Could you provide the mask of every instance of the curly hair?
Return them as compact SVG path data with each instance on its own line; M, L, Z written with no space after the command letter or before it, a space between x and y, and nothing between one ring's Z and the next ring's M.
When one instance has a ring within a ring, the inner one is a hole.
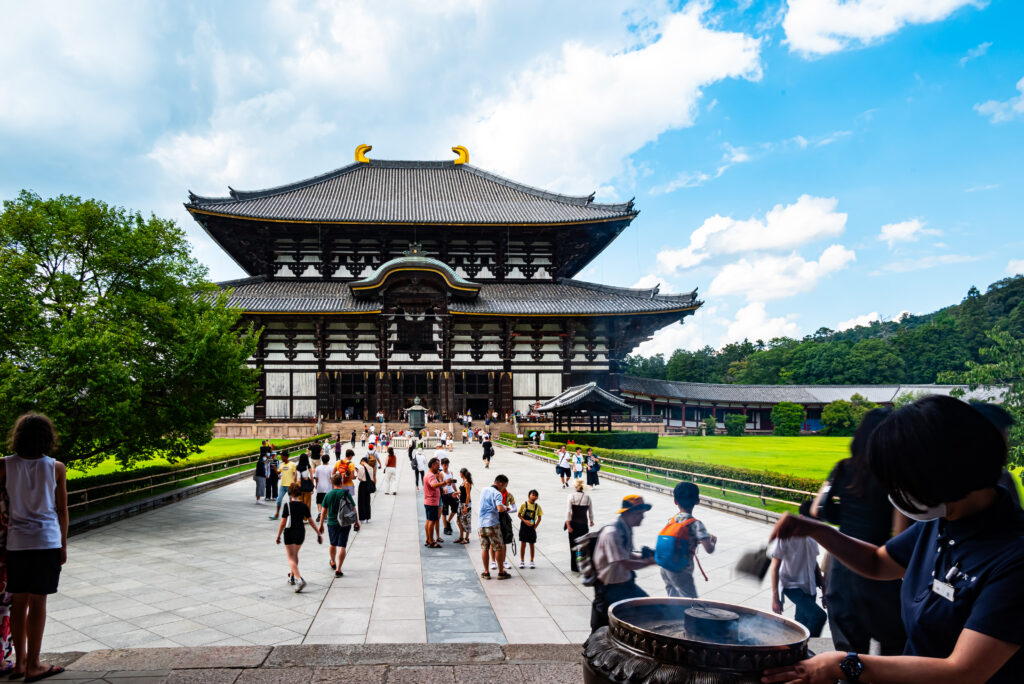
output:
M28 412L18 417L9 433L8 446L12 452L24 458L34 459L52 453L57 447L57 435L53 423L50 418L42 414L34 412Z

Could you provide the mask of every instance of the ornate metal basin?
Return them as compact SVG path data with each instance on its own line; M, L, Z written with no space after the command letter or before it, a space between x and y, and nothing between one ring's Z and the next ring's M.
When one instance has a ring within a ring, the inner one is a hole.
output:
M807 644L809 633L802 625L775 615L736 605L697 599L651 597L623 601L613 604L609 610L609 627L603 627L593 633L584 644L584 681L588 684L621 683L640 684L755 684L765 669L795 663L808 657Z

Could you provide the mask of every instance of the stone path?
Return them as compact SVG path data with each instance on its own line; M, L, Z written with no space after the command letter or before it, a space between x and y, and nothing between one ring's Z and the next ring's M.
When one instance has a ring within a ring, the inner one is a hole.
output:
M109 648L232 645L415 643L471 640L515 644L581 644L588 634L590 593L570 571L567 538L562 528L567 496L549 465L499 447L490 471L483 468L479 445L459 446L451 457L454 471L467 466L475 477L474 501L497 472L508 474L517 502L526 501L528 489L537 488L545 515L538 529L536 570L514 568L512 580L480 580L480 554L475 525L471 544L464 547L448 543L442 551L422 547L422 501L404 454L399 455L399 496L375 494L372 519L352 540L342 579L333 578L326 551L308 532L299 565L309 584L301 595L286 584L287 566L283 547L273 545L277 523L266 519L273 508L253 503L251 482L245 481L72 538L59 593L52 598L43 651L90 651ZM701 558L711 581L697 580L701 597L769 609L769 586L736 576L731 566L741 554L766 539L768 526L715 511L698 508L698 515L719 538L718 552ZM674 510L670 497L646 492L644 497L655 506L636 535L637 543L652 545L659 528ZM598 523L611 521L629 485L608 481L592 492ZM639 572L638 582L651 594L665 594L656 566Z

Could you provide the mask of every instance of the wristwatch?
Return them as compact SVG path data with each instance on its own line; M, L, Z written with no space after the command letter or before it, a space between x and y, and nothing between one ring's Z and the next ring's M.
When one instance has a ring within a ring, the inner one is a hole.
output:
M848 652L845 658L841 662L839 667L846 681L852 684L857 684L860 680L860 676L863 670L863 664L860 660L856 652Z

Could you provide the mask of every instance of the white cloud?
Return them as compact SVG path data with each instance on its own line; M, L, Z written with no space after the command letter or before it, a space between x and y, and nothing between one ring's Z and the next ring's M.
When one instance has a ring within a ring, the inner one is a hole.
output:
M632 353L647 356L664 354L666 359L677 349L695 350L705 346L705 343L698 317L702 315L699 309L694 315L660 329L649 339L640 344Z
M649 192L653 195L664 194L680 189L700 186L709 180L716 179L722 176L728 169L737 164L749 162L752 158L747 149L726 143L722 146L726 150L714 171L693 173L683 171L672 180L665 184L653 187Z
M908 259L890 263L872 272L871 275L879 275L883 273L902 273L920 270L946 265L976 261L980 258L976 256L951 254L949 255L930 256L913 259Z
M659 268L668 273L695 266L714 256L752 251L790 249L819 239L838 236L845 229L847 214L835 211L839 201L835 198L819 198L802 194L795 203L788 205L775 205L762 219L756 218L741 220L716 215L709 218L691 234L689 246L681 249L660 251L657 257Z
M860 326L868 326L872 322L882 320L877 310L869 313L854 317L836 324L835 330L841 331Z
M833 53L852 46L869 44L896 32L907 25L930 23L944 19L961 7L981 4L975 0L788 0L788 10L783 21L786 38L791 50L809 58Z
M992 42L982 42L977 46L967 51L967 52L959 61L961 67L965 66L967 62L984 56L992 45Z
M558 58L544 60L518 74L501 94L485 100L456 129L466 131L469 144L480 150L479 158L485 167L563 191L591 187L622 172L625 158L666 131L692 125L703 87L727 78L760 79L761 73L759 57L760 41L744 34L711 29L703 23L704 4L694 2L660 22L658 39L635 50L607 50L575 42L564 45Z
M1024 274L1024 259L1011 259L1006 266L1006 273L1009 275L1015 275Z
M1019 94L1004 101L991 100L975 105L974 109L981 115L989 117L992 123L1002 123L1007 122L1024 113L1024 77L1016 83L1016 88Z
M800 326L792 320L794 316L769 318L764 302L753 302L738 310L734 320L729 324L722 343L741 341L745 339L753 341L759 339L765 341L778 337L797 337L800 333Z
M852 131L846 130L838 130L822 138L815 143L816 147L821 147L829 145L841 139L852 135Z
M877 238L878 240L886 242L891 249L897 242L915 242L919 240L922 235L940 235L941 231L925 228L926 222L916 218L900 222L883 225Z
M855 252L837 244L825 249L817 261L807 261L795 252L787 256L764 256L741 260L723 267L713 280L707 292L710 296L728 295L742 295L750 302L762 302L792 296L799 293L811 291L823 277L845 268L855 260Z
M988 184L970 187L964 190L965 193L969 193L985 191L996 189L1002 186L997 183L995 184Z
M658 276L654 274L648 274L640 278L640 279L629 287L636 289L646 289L655 287L659 287L659 294L674 294L676 291L671 284L666 282Z

